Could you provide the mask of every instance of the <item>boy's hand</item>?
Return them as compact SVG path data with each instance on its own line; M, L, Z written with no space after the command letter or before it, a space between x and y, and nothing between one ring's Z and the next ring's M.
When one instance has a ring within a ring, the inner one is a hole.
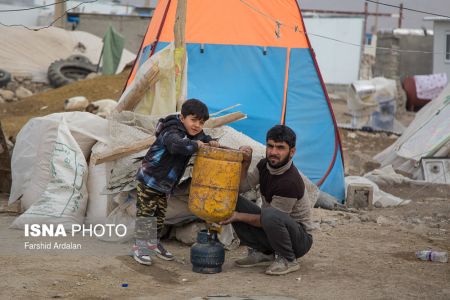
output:
M252 158L252 151L253 151L251 147L249 146L242 146L238 149L243 152L243 162L251 162Z
M220 147L220 145L218 141L215 141L213 140L208 143L210 145L208 146L214 147L218 147L216 148Z
M195 141L197 142L198 148L205 146L205 142L204 144L203 142L199 140Z

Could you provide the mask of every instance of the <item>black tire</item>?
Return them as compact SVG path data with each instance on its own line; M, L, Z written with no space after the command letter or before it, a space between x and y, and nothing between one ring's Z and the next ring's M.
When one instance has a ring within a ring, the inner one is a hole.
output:
M49 66L47 75L50 83L53 87L58 87L80 80L85 78L91 73L96 72L97 66L93 64L81 61L71 60L59 60L54 62Z
M89 63L93 63L90 60L90 59L83 55L75 54L77 55L72 55L67 58L67 60L72 60L82 62Z
M4 70L0 69L0 87L3 87L7 85L11 80L11 74L8 72Z

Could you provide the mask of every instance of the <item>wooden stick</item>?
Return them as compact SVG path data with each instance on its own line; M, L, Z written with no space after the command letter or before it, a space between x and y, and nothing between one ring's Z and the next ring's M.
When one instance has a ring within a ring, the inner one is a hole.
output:
M174 29L174 44L175 48L174 52L175 74L175 90L176 94L175 97L177 110L181 110L181 106L185 99L182 99L182 85L186 60L185 33L186 16L187 6L187 0L178 0L177 4L175 20Z
M240 112L234 112L220 117L211 119L206 122L205 127L208 128L214 128L228 124L242 119L244 119L248 116Z
M154 142L156 140L155 136L151 136L151 137L141 140L129 146L120 147L113 150L109 152L96 156L94 160L96 165L101 164L105 162L118 160L118 159L140 151L150 147Z
M211 117L219 114L226 111L239 106L242 104L235 104L235 105L228 107L213 113L209 115Z
M159 68L156 62L149 70L136 84L133 88L125 97L125 98L120 101L116 107L115 111L120 112L125 110L132 111L136 106L142 99L146 92L156 84L159 79Z
M129 146L120 147L113 150L109 152L94 157L93 161L96 165L104 163L110 161L114 161L118 159L140 151L144 149L148 148L153 144L156 139L155 135L151 137L141 140ZM214 128L228 124L235 121L243 119L247 117L246 115L240 112L235 112L230 114L216 118L211 119L206 122L205 127L208 128Z

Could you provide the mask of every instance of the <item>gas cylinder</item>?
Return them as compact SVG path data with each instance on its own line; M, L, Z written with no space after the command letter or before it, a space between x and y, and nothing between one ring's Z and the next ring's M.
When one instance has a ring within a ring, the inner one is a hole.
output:
M194 272L208 274L220 273L225 259L225 252L222 244L218 241L217 237L217 233L213 232L213 233L208 232L208 230L201 230L197 235L197 241L191 248L190 255L190 259L193 266L192 269Z
M239 187L241 172L241 165L243 157L242 151L210 147L205 146L199 148L194 164L188 205L191 212L200 218L210 223L217 223L230 217L235 208L239 191Z

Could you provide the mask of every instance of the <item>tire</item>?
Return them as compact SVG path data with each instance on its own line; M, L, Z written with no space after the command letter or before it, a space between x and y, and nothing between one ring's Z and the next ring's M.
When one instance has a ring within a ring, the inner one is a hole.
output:
M11 74L8 72L4 70L0 69L0 87L3 87L7 85L11 80Z
M89 74L97 71L97 66L93 64L82 61L72 60L59 60L52 63L49 67L47 76L50 83L53 87L60 87L67 84L86 78Z
M66 60L72 60L82 62L89 63L93 63L90 60L90 59L83 55L75 54L77 55L72 55L67 58Z

